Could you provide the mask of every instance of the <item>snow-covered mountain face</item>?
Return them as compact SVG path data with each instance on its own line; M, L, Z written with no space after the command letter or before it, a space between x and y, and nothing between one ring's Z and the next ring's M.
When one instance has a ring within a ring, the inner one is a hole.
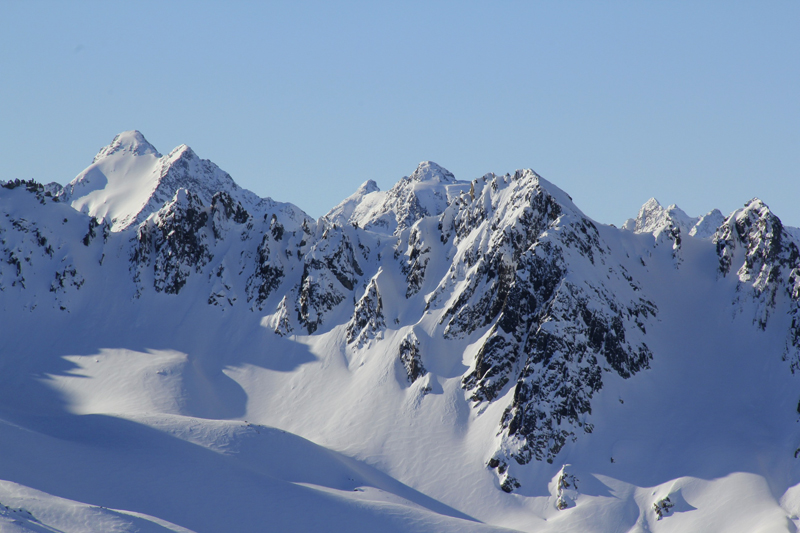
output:
M210 161L200 159L186 144L175 148L170 154L163 156L137 131L127 131L116 136L111 144L101 149L90 166L63 188L58 194L61 200L69 203L75 209L108 223L112 231L120 231L140 223L170 200L179 188L190 190L208 205L213 197L216 193L225 193L252 210L273 207L271 200L262 200L251 192L240 188L230 176Z
M316 222L295 206L262 198L238 187L228 174L183 145L164 157L137 131L121 133L66 187L11 181L0 189L0 304L4 326L0 381L0 520L23 531L128 529L186 531L262 531L265 523L300 530L488 531L503 527L524 531L586 531L589 519L595 531L795 531L800 502L797 372L800 364L800 231L787 227L757 198L725 218L717 209L698 219L651 199L620 229L590 220L563 191L530 170L463 181L429 161L384 193L370 180Z

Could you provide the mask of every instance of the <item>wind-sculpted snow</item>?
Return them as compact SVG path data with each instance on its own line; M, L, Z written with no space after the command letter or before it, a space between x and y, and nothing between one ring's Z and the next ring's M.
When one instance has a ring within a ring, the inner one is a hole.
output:
M578 486L579 481L576 476L568 471L568 465L564 465L557 475L556 486L556 498L557 496L556 506L560 511L575 506L575 500L579 497Z
M795 373L800 369L800 230L788 228L758 199L725 218L716 210L696 219L652 199L621 230L586 218L567 194L529 169L462 182L436 163L424 162L385 193L371 180L316 222L296 207L242 191L225 172L182 145L164 157L136 131L118 135L67 188L15 180L0 186L0 305L4 326L0 375L0 502L12 497L2 479L38 490L36 498L17 501L1 519L27 508L38 521L50 516L37 498L60 510L68 500L103 523L126 524L124 516L93 512L115 502L147 527L202 529L226 523L228 514L188 500L224 499L243 519L230 527L254 532L271 512L284 525L297 513L318 527L330 511L340 525L357 516L370 516L362 530L462 530L490 530L471 518L528 531L584 531L590 519L598 531L711 530L754 531L763 525L800 523L800 472ZM170 491L187 491L186 509L152 504L116 488L112 499L86 484L55 484L8 459L25 455L29 439L32 457L62 457L92 472L115 461L146 466L167 447L203 460L168 467ZM71 444L79 427L94 425L126 445L97 454ZM273 491L289 494L292 508L238 506L237 501L255 502ZM341 470L328 464L328 447L364 463ZM284 429L325 445L319 450L292 436L292 446L274 443ZM195 482L206 474L241 488L223 499L225 488ZM306 516L295 503L304 499L324 506ZM126 450L128 431L135 433L136 457ZM161 441L174 433L192 446ZM51 436L43 415L60 421Z

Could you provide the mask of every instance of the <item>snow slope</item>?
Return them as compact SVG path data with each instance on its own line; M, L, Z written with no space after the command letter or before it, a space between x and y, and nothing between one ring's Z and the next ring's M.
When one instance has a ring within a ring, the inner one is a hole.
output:
M240 188L229 175L207 160L201 160L187 145L181 145L163 157L144 137L140 132L134 130L121 133L115 137L111 144L101 149L95 157L92 164L64 187L60 194L62 200L68 202L77 210L108 222L112 231L119 231L141 222L170 199L178 188L188 188L208 204L215 193L225 192L250 209L274 207L274 202L268 199L262 200L251 192Z
M3 328L0 368L0 524L11 531L556 531L791 531L800 523L800 420L795 370L800 367L800 235L754 199L726 218L717 211L696 219L652 200L622 230L589 220L562 190L530 170L463 181L429 161L384 194L370 181L316 222L292 205L254 198L216 167L180 149L163 158L138 132L125 132L99 153L93 165L62 191L27 182L0 187L0 311Z

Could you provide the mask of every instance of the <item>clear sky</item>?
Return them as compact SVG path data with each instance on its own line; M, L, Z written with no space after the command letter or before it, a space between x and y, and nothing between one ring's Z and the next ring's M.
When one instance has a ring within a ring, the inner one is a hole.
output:
M434 160L463 180L530 167L569 193L584 212L600 222L620 224L653 195L664 205L675 203L694 216L718 207L726 214L757 195L788 225L800 225L800 1L461 2L90 2L1 1L0 6L0 178L68 182L120 131L138 128L163 154L184 143L231 174L238 183L260 195L294 203L318 217L370 178L385 190L424 160Z

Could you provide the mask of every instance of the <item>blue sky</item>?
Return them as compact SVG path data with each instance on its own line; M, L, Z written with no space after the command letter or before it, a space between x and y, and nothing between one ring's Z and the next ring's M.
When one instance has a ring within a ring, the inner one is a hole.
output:
M5 0L0 19L0 179L26 178L66 183L90 163L94 154L120 131L137 128L164 154L183 142L230 173L239 184L261 195L296 204L318 217L370 178L386 189L423 160L435 160L463 180L530 167L569 193L584 212L600 222L620 224L652 196L698 216L717 206L726 214L757 195L788 225L800 225L800 1L724 2L363 2L26 2Z

